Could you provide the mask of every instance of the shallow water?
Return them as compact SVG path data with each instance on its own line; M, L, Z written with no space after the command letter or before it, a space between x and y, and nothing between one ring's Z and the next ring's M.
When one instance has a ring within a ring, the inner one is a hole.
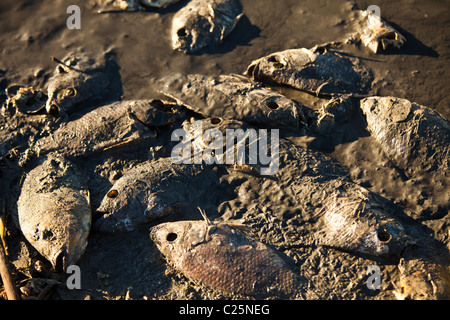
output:
M308 48L327 42L341 40L351 31L352 7L364 9L373 4L380 6L382 17L403 34L408 41L402 49L376 55L363 48L344 46L346 51L359 57L367 67L371 68L375 78L370 95L387 95L401 97L435 109L446 118L450 119L450 1L438 0L369 1L281 0L241 0L245 15L223 44L198 55L188 55L171 50L170 26L173 15L186 1L165 9L144 12L96 13L99 8L93 1L50 1L2 0L0 4L0 67L8 84L21 84L43 89L55 66L50 57L61 57L80 47L87 51L100 52L113 48L120 69L122 99L156 98L162 96L152 88L152 80L174 72L214 75L244 72L252 60L280 50L303 47ZM145 296L161 298L208 298L208 290L199 295L185 282L173 284L164 274L165 266L155 248L148 240L148 235L144 228L140 234L118 236L113 239L94 234L85 255L80 263L82 270L88 270L82 282L94 297L100 293L91 293L100 288L107 297L124 296L128 287L134 287L136 299ZM404 207L409 217L422 219L423 228L430 228L438 239L449 247L449 229L448 214L429 220L436 207L433 199L422 198L421 191L435 186L404 179L388 162L380 149L365 129L360 115L356 114L350 123L339 131L343 140L333 145L318 144L318 148L340 161L349 169L351 178L371 190ZM366 269L373 261L333 252L325 255L322 249L298 251L292 256L308 257L302 269L307 270L307 265L328 265L329 269L309 269L317 289L309 298L356 298L361 299L392 298L389 280L397 275L395 265L386 265L383 271L385 291L374 293L360 285ZM81 30L69 30L66 26L68 4L80 5L81 11ZM277 89L315 109L321 103L319 99L288 89ZM445 185L433 196L442 204L448 204L448 189ZM77 298L76 293L60 291L55 298ZM332 290L320 285L326 282L337 284ZM341 274L336 278L331 270L340 268ZM300 137L292 137L293 141L303 143ZM135 261L138 254L144 255L143 260ZM99 169L106 170L108 165L102 164ZM239 209L230 203L230 210Z

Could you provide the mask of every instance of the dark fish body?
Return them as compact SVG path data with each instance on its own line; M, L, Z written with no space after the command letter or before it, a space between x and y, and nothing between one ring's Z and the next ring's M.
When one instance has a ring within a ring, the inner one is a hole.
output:
M111 10L136 11L144 11L148 8L162 8L181 1L179 0L96 0L97 4L99 4L103 9L98 12L108 12L108 7Z
M443 177L448 177L450 162L450 127L449 122L432 109L400 98L390 97L370 97L361 101L361 108L367 120L368 128L372 135L378 142L384 151L393 162L403 170L407 176L433 172Z
M127 172L118 180L114 184L104 197L97 211L105 214L93 226L98 230L105 233L116 233L133 231L138 226L166 215L206 194L210 188L217 187L219 177L211 166L191 165L180 165L174 164L171 158L162 158L155 161L147 162L136 167Z
M49 156L44 162L30 171L25 178L17 204L19 225L24 236L37 251L50 261L55 269L66 269L66 267L77 262L85 250L91 222L91 210L87 182L82 172L73 164L58 156Z
M284 298L292 295L296 290L297 277L290 264L279 253L260 242L249 239L246 235L224 223L208 224L204 221L181 221L164 223L151 228L150 237L155 243L168 262L184 275L191 280L209 287L228 293L263 298L272 296Z
M116 147L127 145L155 137L156 133L153 128L168 125L180 117L179 109L174 104L162 102L161 100L132 100L130 101L122 101L99 107L75 120L64 123L50 135L37 141L33 148L36 153L40 155L55 151L72 156L88 155Z
M55 70L54 75L48 80L47 91L48 99L46 105L46 112L54 114L63 114L71 112L81 103L90 100L97 100L105 96L108 91L111 75L106 72L106 67L107 61L105 56L98 57L95 60L84 53L71 53L59 63Z
M173 49L188 53L195 53L208 46L220 44L223 40L234 28L243 14L239 0L191 0L188 4L177 12L173 18L171 30Z
M272 90L258 86L247 79L237 75L224 75L217 77L212 77L196 74L187 75L177 74L161 79L160 92L176 100L190 109L207 117L217 117L228 119L240 120L270 127L285 126L296 128L303 127L305 118L304 113L306 107L301 106L296 102Z
M361 94L365 92L371 84L372 78L371 72L362 65L358 59L345 57L336 51L330 50L325 47L317 46L311 49L302 48L298 49L291 49L274 53L256 60L249 65L246 72L248 76L255 80L268 84L285 85L290 86L296 89L315 94L325 95L348 94Z

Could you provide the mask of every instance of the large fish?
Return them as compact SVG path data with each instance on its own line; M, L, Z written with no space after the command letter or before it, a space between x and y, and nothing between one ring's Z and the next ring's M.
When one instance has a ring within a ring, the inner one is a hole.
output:
M91 223L91 211L89 193L85 176L75 165L59 156L49 156L44 162L30 171L25 178L17 204L19 225L24 236L37 251L50 261L56 270L64 270L70 265L76 263L85 250Z
M405 99L392 97L369 97L361 101L361 108L367 120L368 128L373 136L377 140L384 151L409 177L432 172L448 178L450 163L450 127L449 122L432 109L409 101Z
M133 231L138 226L166 215L173 211L203 196L212 188L217 187L220 178L212 166L190 165L180 165L174 164L171 158L162 158L155 161L143 163L127 172L117 180L104 197L97 211L105 214L95 222L94 228L104 233L116 233Z
M302 128L305 124L305 113L307 108L288 98L283 95L269 89L261 87L244 77L236 75L224 75L213 77L197 74L183 75L178 73L158 80L159 90L164 94L183 104L190 109L207 117L218 117L226 119L234 119L271 127L281 127Z
M37 141L31 148L36 154L43 155L50 152L57 151L72 156L88 155L109 149L135 143L156 137L155 128L169 125L181 117L182 113L180 107L173 103L166 102L159 100L131 100L129 101L122 101L99 107L77 119L63 124L50 135Z
M224 223L212 223L208 220L203 221L182 221L165 223L152 227L150 231L150 236L169 263L190 280L227 293L262 298L270 297L289 298L296 292L298 277L285 256L262 243L251 239L232 225Z
M404 249L415 241L406 232L403 225L389 209L387 203L381 201L377 196L366 189L348 179L348 172L336 161L322 154L296 145L285 139L274 140L278 146L272 146L272 135L258 136L253 144L259 144L260 140L265 140L263 144L278 152L270 157L272 167L275 162L278 170L273 170L268 179L258 180L249 185L257 195L262 187L265 194L273 194L270 203L264 203L274 211L283 211L288 201L292 208L299 208L301 215L297 218L307 220L309 224L313 223L313 241L318 244L360 254L364 254L377 257L398 258ZM194 146L194 150L208 154L211 149L211 141L205 138L205 133L213 127L226 135L227 130L235 131L241 129L244 133L248 132L249 126L239 121L226 121L214 118L201 120L201 126L193 122L184 122L185 130L189 133L188 137ZM245 148L241 151L246 155L251 155L250 141L247 134L243 134L234 142L243 144ZM258 197L253 200L256 204L246 203L247 199L243 198L237 199L243 203L243 208L260 207L263 200ZM250 173L254 172L258 173L261 167L260 163L252 164L247 162L245 166ZM230 145L223 153L238 149L238 145ZM236 171L244 171L238 166ZM285 200L277 203L277 199ZM265 183L263 187L259 183Z
M188 53L196 53L207 46L216 45L222 42L225 37L230 33L243 15L241 6L238 0L191 0L187 5L177 12L173 18L171 30L172 43L173 49Z
M356 94L363 94L367 91L371 84L373 77L370 71L356 58L346 57L338 52L327 48L327 46L316 46L311 49L302 48L298 49L291 49L274 53L256 60L251 63L247 69L246 74L250 77L256 80L264 83L290 86L296 89L319 95Z
M79 104L88 100L98 100L105 97L108 92L111 76L107 71L107 59L106 55L99 56L94 58L85 53L70 53L61 61L55 58L53 58L58 64L52 77L48 80L47 91L48 99L46 103L46 112L55 115L63 114L74 111Z

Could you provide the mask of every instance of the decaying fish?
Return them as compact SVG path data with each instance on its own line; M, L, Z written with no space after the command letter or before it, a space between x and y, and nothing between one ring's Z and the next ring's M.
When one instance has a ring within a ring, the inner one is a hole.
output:
M325 200L323 204L323 210L320 224L319 243L327 246L334 247L352 252L356 252L375 256L390 257L388 256L398 257L408 245L412 244L412 239L408 237L401 223L391 215L386 212L384 207L365 189L356 185L350 184L345 184L330 195Z
M103 9L99 11L99 13L108 12L107 8L109 8L127 11L143 11L147 8L162 8L181 1L182 0L100 0L96 0L96 3L102 7Z
M176 13L173 19L171 28L172 42L173 49L188 53L196 53L205 47L221 43L226 36L230 33L243 15L241 6L238 0L191 0L188 4Z
M174 164L171 158L162 158L142 164L125 173L121 178L117 180L104 197L97 211L105 214L95 222L94 228L104 233L116 233L133 231L138 226L166 215L184 205L191 202L205 194L219 183L219 177L212 166L190 165L180 165Z
M36 250L52 263L53 267L58 270L65 270L67 266L75 263L84 252L87 245L87 238L90 230L91 220L91 209L87 181L81 171L72 163L59 156L49 156L46 160L28 173L23 183L20 195L17 204L19 225L24 236Z
M288 126L294 128L301 128L305 126L305 113L307 108L288 98L283 95L266 88L261 87L241 76L235 75L223 75L216 77L210 77L198 74L184 75L178 73L164 78L158 81L159 89L162 93L174 99L188 108L207 117L218 117L226 119L234 119L271 127L282 126Z
M59 63L52 77L49 79L47 89L48 99L46 105L46 112L57 115L74 111L77 105L88 100L98 100L104 97L108 92L108 87L110 83L111 74L107 74L107 59L106 55L98 56L95 59L85 53L70 53L61 61L55 58L51 58Z
M450 164L450 123L432 109L409 101L405 99L392 97L371 97L361 100L361 108L366 118L370 132L379 143L385 152L394 162L398 166L405 171L406 175L410 177L426 172L435 172L443 176L448 176Z
M361 42L373 52L377 53L382 50L386 50L391 47L396 48L400 48L407 41L400 33L387 23L378 15L366 10L358 10L358 20L357 18L358 27L361 31L357 32Z
M151 228L150 237L170 264L191 280L223 292L260 298L271 297L286 298L295 293L297 282L297 276L284 256L262 243L249 238L235 226L224 223L211 223L206 217L206 221L184 221L164 223Z
M354 108L351 97L345 96L339 96L332 98L324 104L322 106L319 110L313 113L309 113L309 117L308 121L310 130L316 133L321 134L335 134L338 126L348 120L352 114L355 108Z
M54 151L56 151L72 156L87 155L113 148L131 144L153 138L156 136L155 128L168 125L174 121L180 118L182 114L179 106L176 104L155 99L157 100L138 100L122 101L99 107L75 120L64 123L50 135L37 141L32 148L36 154L41 155Z
M5 109L10 109L12 108L19 112L26 114L33 114L38 112L43 109L46 103L47 97L42 91L33 89L32 87L21 87L21 85L13 95L8 94L8 100L7 98ZM10 89L11 87L6 90Z
M373 77L371 73L357 58L345 57L338 52L327 48L327 46L316 46L311 49L302 48L298 49L291 49L274 53L256 60L251 63L247 69L246 74L255 80L270 84L287 85L300 90L319 95L352 94L364 94L371 84Z
M394 293L397 299L402 300L448 300L450 297L450 270L448 265L434 262L439 258L437 256L432 259L425 258L407 259L400 259L400 262L398 266L400 271L400 285Z

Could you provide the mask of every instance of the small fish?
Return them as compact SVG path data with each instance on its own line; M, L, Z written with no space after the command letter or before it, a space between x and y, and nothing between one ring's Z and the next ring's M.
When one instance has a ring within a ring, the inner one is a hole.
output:
M301 128L305 126L305 114L307 108L281 94L253 83L244 77L236 75L223 75L216 77L210 77L198 74L183 75L178 73L158 80L159 89L162 93L174 99L188 108L206 117L212 117L237 120L273 127L284 127Z
M388 157L410 177L420 174L432 172L448 177L450 162L450 126L449 122L432 109L409 101L405 99L392 97L369 97L361 101L361 108L367 120L368 128L372 135L378 142Z
M106 68L107 60L106 56L97 57L95 60L85 53L70 53L61 61L53 56L52 60L59 63L52 77L48 80L47 91L48 99L46 105L47 114L60 115L74 111L76 106L83 102L90 100L98 100L104 98L108 92L111 75L106 72Z
M91 223L91 212L89 192L84 174L73 164L60 156L49 156L44 162L33 169L26 175L17 204L19 225L24 236L35 249L52 264L55 270L65 270L68 266L77 262L84 252L87 245L87 240Z
M191 0L187 5L177 12L173 18L171 30L173 49L181 51L185 53L196 53L207 46L216 45L222 42L224 38L229 35L243 15L241 6L238 0Z
M316 46L311 49L302 48L298 49L291 49L274 53L256 60L251 63L247 69L246 74L254 80L269 84L282 85L290 86L296 89L319 95L354 94L364 94L370 85L373 79L371 72L356 58L345 57L338 52L327 48L327 46Z
M357 18L358 28L362 30L357 32L362 43L371 50L375 54L382 50L384 51L391 47L399 49L398 48L402 47L406 40L401 34L377 15L366 10L358 10L358 20Z
M97 211L105 214L95 222L94 228L104 233L117 233L133 231L138 226L166 215L182 206L199 198L218 183L219 177L211 166L189 165L180 165L174 164L171 158L162 158L155 161L142 164L125 173L122 177L118 179L104 197Z
M318 242L324 245L348 251L382 257L399 257L405 248L412 243L412 239L408 237L401 223L391 215L387 213L383 205L376 200L367 190L357 185L350 183L346 183L326 198L323 204L322 216L319 225L320 232L318 232L319 240Z
M180 107L173 103L156 99L154 100L138 100L122 101L99 107L77 119L66 123L62 123L60 127L47 137L38 140L31 148L37 155L43 155L53 151L57 151L72 156L85 156L104 151L109 149L128 145L156 137L155 128L169 125L183 116Z
M400 286L394 292L397 299L402 300L446 300L450 299L450 271L449 266L433 262L433 260L420 258L416 259L405 259L401 258L398 266L400 271Z
M227 293L264 298L272 296L286 298L295 293L298 278L292 267L285 256L262 243L249 238L235 226L225 223L212 223L206 217L205 221L183 221L163 223L150 228L150 236L169 263L190 280Z

